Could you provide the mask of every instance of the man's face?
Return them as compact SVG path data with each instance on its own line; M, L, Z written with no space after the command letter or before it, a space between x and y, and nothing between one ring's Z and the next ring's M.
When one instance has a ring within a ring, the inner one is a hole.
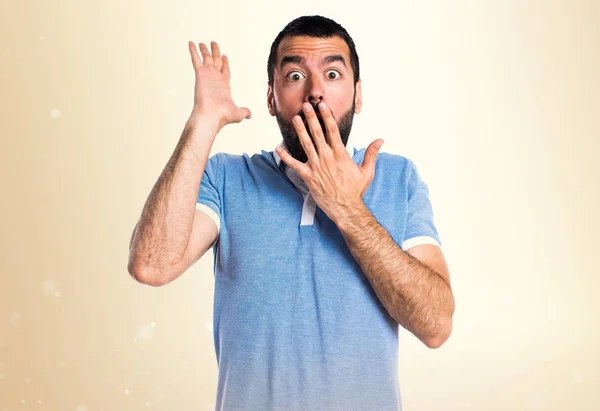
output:
M269 85L268 94L268 104L271 115L275 116L281 131L285 145L292 156L299 161L306 162L307 158L292 121L294 115L299 115L305 120L304 124L309 136L311 134L302 109L302 103L311 102L318 116L319 110L314 105L323 100L331 110L338 125L342 141L346 146L350 133L354 114L360 112L362 101L360 81L354 86L354 74L351 66L348 45L339 37L323 39L304 36L287 37L279 44L273 78L273 85ZM320 120L321 126L324 131L324 123Z

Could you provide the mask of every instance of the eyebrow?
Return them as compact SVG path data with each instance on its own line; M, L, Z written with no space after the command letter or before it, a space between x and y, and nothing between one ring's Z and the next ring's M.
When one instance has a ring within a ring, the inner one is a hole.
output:
M305 64L305 60L302 56L294 55L289 56L284 56L280 63L280 70L285 65L289 63L301 64ZM323 58L320 64L321 65L329 64L338 61L342 63L346 67L346 63L344 57L341 55L330 55Z

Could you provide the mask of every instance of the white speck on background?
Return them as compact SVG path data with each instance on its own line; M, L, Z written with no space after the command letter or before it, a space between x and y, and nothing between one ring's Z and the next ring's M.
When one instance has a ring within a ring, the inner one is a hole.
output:
M60 293L61 292L57 291L54 293L55 297L60 297Z
M20 320L20 316L17 312L13 312L11 316L10 321L13 325L17 325L18 324Z
M22 404L26 404L26 402L24 399L22 400L21 401Z
M152 327L148 325L145 325L140 327L139 332L139 337L144 340L148 340L152 339L154 335L154 331Z
M130 394L130 390L129 389L125 389L124 393L125 395L129 395Z
M146 376L149 376L150 374L147 370L145 373Z
M38 404L42 404L42 401L40 400L38 400Z
M26 379L24 380L26 384L29 384L32 380L31 379L27 377L28 378L24 378Z
M51 109L50 112L50 116L53 118L59 118L61 114L60 110L56 109Z
M88 411L88 409L86 405L79 405L76 407L76 411Z
M147 401L146 401L145 405L146 407L150 407L152 404L151 402Z
M54 282L50 280L46 280L45 282L44 280L43 287L44 293L47 295L51 295L57 291L56 288L55 284Z
M137 338L134 338L133 341L135 344L137 342Z
M40 40L45 40L45 37L44 36L40 36Z
M584 378L582 374L580 373L575 373L573 376L573 381L578 384L584 383L583 382Z
M505 296L504 299L504 303L507 304L511 304L512 302L512 297L510 296Z
M150 324L150 325L153 329L156 325L156 322L152 321Z

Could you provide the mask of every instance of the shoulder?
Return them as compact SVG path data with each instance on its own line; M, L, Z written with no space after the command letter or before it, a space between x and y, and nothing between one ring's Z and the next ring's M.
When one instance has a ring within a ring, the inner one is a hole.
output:
M393 165L401 168L410 167L408 168L415 166L412 160L402 155L380 151L377 157L377 164ZM359 159L361 162L364 160L364 156L366 152L366 147L361 148L356 148L355 159Z
M209 156L209 162L217 163L224 166L230 165L243 164L246 160L251 159L257 156L258 155L253 155L252 158L246 153L241 154L235 154L224 152L218 152Z
M383 152L378 153L378 161L381 160L382 165L388 166L392 166L396 168L404 170L408 170L414 167L413 161L406 157L401 155L391 153Z
M416 169L415 163L409 158L402 155L380 151L377 157L375 169L376 169L375 174L386 179L401 180L408 180ZM359 149L356 149L355 157L354 157L358 164L361 164L364 160L364 156L366 152L366 148Z
M212 167L215 167L220 170L226 170L230 171L239 170L245 171L266 165L274 162L272 153L263 150L259 153L249 154L245 152L242 154L235 154L224 152L217 152L209 157L208 162Z

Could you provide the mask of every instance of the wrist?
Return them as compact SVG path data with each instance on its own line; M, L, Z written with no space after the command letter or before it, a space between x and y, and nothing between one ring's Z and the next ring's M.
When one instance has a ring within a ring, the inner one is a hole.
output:
M356 203L349 207L342 209L338 215L335 222L341 232L351 230L357 226L365 223L372 215L364 203L361 201Z
M201 112L194 108L191 113L189 118L186 124L186 127L189 127L200 132L200 134L212 134L214 138L215 135L224 127L225 123L224 119L217 115L209 113Z

